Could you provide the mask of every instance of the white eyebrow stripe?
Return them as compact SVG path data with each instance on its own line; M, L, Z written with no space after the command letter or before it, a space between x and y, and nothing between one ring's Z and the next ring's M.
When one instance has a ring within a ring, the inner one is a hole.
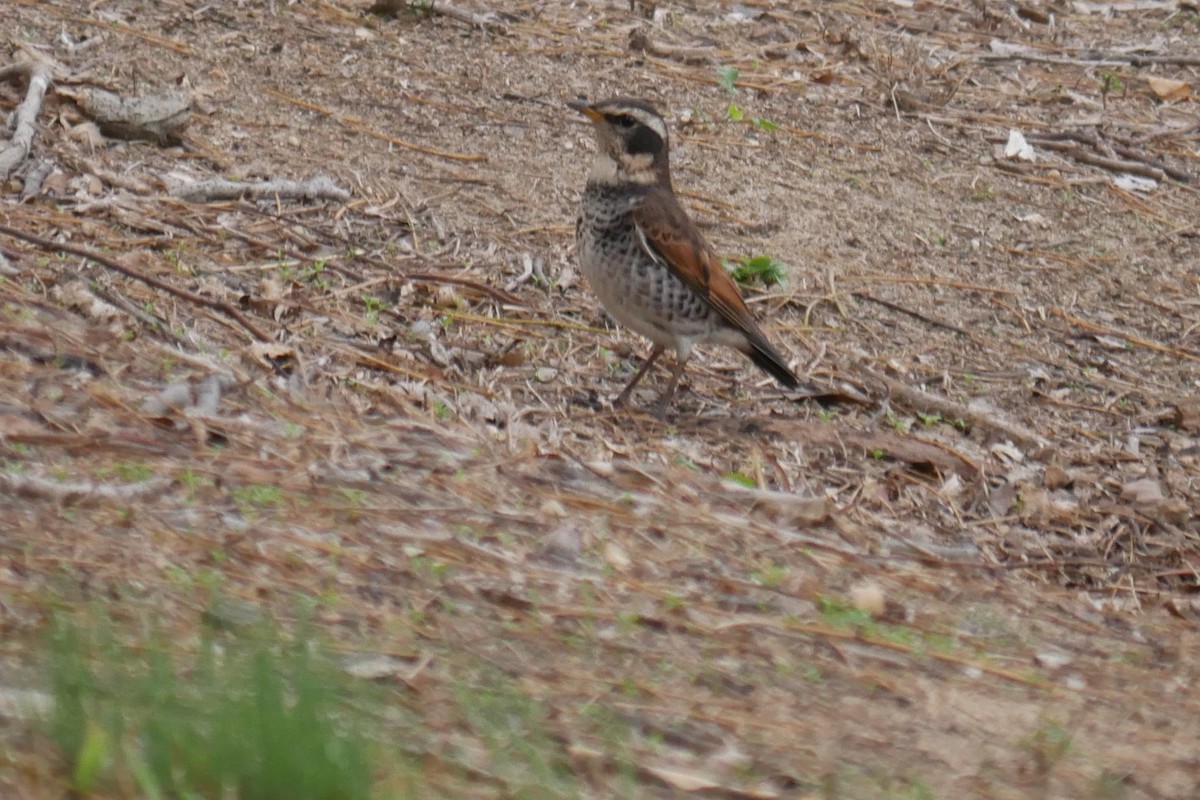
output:
M657 115L648 113L641 109L631 109L626 112L641 123L655 132L665 141L667 140L667 130L664 121Z
M616 103L606 105L601 104L598 109L607 114L623 114L628 116L654 131L664 142L668 142L668 130L665 122L658 114L639 107Z

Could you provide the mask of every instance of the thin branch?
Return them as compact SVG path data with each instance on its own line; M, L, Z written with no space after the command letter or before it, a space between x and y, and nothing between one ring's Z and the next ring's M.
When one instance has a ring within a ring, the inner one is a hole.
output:
M151 495L159 495L169 488L170 480L159 479L121 485L112 485L87 481L76 482L60 481L33 475L8 472L0 474L0 487L6 495L52 500L63 504L80 505L97 505L103 503L127 503Z
M685 63L713 63L716 57L714 48L708 47L692 47L670 44L656 41L651 38L643 31L636 29L630 32L629 41L629 48L635 52L644 52L654 56L676 59Z
M1022 61L1034 63L1081 66L1116 66L1131 65L1137 67L1156 65L1187 66L1200 66L1200 57L1192 56L1163 56L1130 54L1098 53L1086 54L1075 58L1042 55L1034 52L1016 52L1012 53L981 53L975 57L982 61Z
M193 304L220 312L230 317L260 341L273 342L273 338L243 315L238 309L226 301L209 298L175 286L150 275L143 273L91 249L56 241L0 224L0 233L31 243L49 252L65 252L85 258L121 274L144 283Z
M1184 348L1173 347L1149 340L1121 331L1095 324L1080 318L1060 308L1051 308L1050 313L1073 325L1084 329L1095 335L1118 337L1132 344L1142 348L1183 358L1194 361L1200 361L1200 351Z
M942 328L959 334L971 340L975 338L970 332L954 324L933 318L895 303L861 292L852 292L851 296L861 300L867 301L926 323L932 326Z
M29 155L36 130L36 119L41 111L44 97L53 79L54 69L52 65L42 62L22 62L14 67L28 76L28 89L24 100L16 110L14 132L9 146L0 153L0 179L7 179Z
M396 146L435 157L468 162L484 162L488 160L486 156L481 154L464 154L444 151L410 142L375 130L367 125L363 120L339 113L315 103L266 88L265 93L298 107L324 115L352 130L358 131Z
M1112 157L1118 155L1130 161L1138 162L1153 170L1159 170L1167 176L1182 183L1191 183L1195 178L1192 174L1165 164L1160 160L1143 154L1126 144L1119 142L1108 142L1093 132L1068 131L1056 133L1032 133L1027 135L1027 139L1032 143L1048 149L1064 152L1074 157L1075 151L1064 144L1055 143L1076 142L1090 146L1114 163L1122 165L1122 171L1133 172L1133 168L1125 167L1126 163Z
M408 3L409 8L443 16L474 26L487 30L494 27L504 30L499 14L495 12L480 13L459 8L441 0L413 0Z
M864 365L860 365L858 369L861 374L883 386L891 396L914 408L927 410L946 418L957 419L971 426L991 430L1008 437L1018 444L1030 447L1041 447L1046 445L1045 439L1027 428L995 415L973 409L949 399L917 388L887 376Z
M344 202L350 199L351 193L337 185L331 178L319 174L302 181L279 179L260 181L242 182L219 178L197 181L171 188L171 195L192 202L209 202L239 199L243 197L277 197L283 199L327 199Z

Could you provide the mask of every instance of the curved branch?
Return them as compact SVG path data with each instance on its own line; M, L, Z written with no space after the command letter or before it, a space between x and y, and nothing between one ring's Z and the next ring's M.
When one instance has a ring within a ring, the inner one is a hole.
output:
M8 74L23 74L28 76L28 88L25 98L17 109L15 115L14 133L9 144L0 154L0 180L6 180L28 156L32 146L33 137L36 131L36 119L41 110L45 94L51 84L54 71L52 65L45 63L21 62L4 71Z

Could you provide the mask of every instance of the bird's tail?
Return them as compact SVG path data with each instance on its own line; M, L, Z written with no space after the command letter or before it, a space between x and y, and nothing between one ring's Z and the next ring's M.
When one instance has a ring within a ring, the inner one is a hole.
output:
M800 381L787 365L783 357L777 350L764 340L748 342L748 347L745 353L755 365L772 376L787 388L796 388L800 385Z

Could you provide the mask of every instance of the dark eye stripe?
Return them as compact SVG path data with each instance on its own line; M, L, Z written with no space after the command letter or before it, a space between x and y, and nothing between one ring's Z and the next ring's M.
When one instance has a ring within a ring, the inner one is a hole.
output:
M628 138L627 149L632 154L648 154L654 156L663 150L664 142L657 132L648 127L643 125Z

